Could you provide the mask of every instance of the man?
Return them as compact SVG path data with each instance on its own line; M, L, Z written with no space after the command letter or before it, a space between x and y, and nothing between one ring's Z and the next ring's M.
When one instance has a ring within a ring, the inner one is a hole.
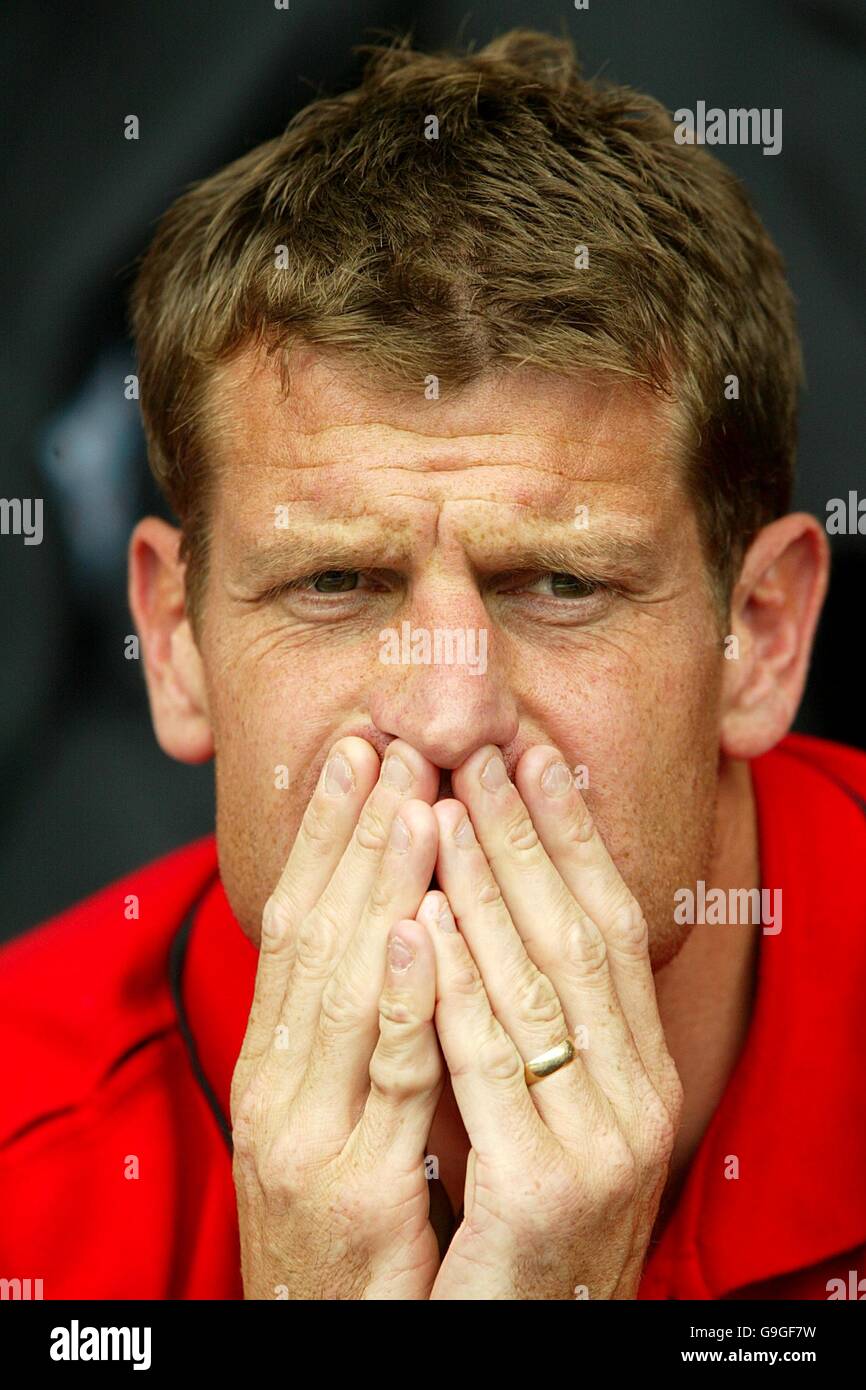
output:
M216 760L217 837L150 866L9 948L2 977L6 1048L22 1058L4 1105L0 1176L11 1221L2 1247L3 1274L43 1279L45 1297L517 1299L833 1297L863 1265L866 1084L854 1060L866 955L864 887L852 870L866 847L866 759L849 749L790 736L828 577L827 539L814 517L789 513L800 355L780 259L735 180L648 98L582 81L569 45L521 30L470 57L424 57L402 45L374 54L360 90L307 107L282 135L191 190L167 213L140 270L132 306L151 464L181 524L144 519L130 543L130 588L159 744L180 761Z

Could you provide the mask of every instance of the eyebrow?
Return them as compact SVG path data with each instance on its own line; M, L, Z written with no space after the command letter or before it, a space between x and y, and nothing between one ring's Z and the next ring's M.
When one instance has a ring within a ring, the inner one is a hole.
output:
M298 532L286 530L279 542L255 549L244 556L237 572L242 583L257 587L291 578L298 578L329 570L346 569L385 568L405 563L411 556L411 547L393 543L393 538L377 540L371 537L348 538L337 534Z
M651 580L660 573L667 553L659 541L635 525L607 524L552 535L541 531L523 537L510 535L474 548L468 559L475 569L482 572L535 571L581 574L591 571L592 577ZM290 529L283 532L280 541L248 552L239 564L237 576L241 584L257 590L332 570L395 569L410 563L414 548L403 534L355 535Z

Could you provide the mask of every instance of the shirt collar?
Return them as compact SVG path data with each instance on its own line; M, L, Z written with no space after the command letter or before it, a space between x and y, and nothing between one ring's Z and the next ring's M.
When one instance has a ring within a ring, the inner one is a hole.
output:
M760 938L753 1014L746 1039L721 1101L698 1148L677 1203L654 1254L659 1269L696 1261L711 1298L824 1260L866 1241L866 1072L857 1041L862 1035L866 941L866 899L861 866L866 860L866 808L808 757L809 741L791 738L751 764L757 808L762 886L782 890L782 931ZM204 895L192 921L183 973L182 997L200 1065L228 1122L231 1080L253 998L257 951L236 922L218 877Z

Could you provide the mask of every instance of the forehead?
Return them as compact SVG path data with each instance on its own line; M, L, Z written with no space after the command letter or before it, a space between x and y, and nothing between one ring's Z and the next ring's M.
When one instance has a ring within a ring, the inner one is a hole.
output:
M549 514L563 514L577 502L603 497L638 513L653 510L666 494L681 492L682 428L677 411L631 382L560 376L527 367L489 372L455 393L429 379L407 389L378 383L372 370L347 353L326 353L306 347L294 349L288 361L290 389L286 395L276 361L248 348L214 371L204 401L209 455L219 481L218 492L243 508L240 497L273 492L284 500L320 504L345 512L358 508L361 492L366 499L404 496L443 502L469 499L499 501Z

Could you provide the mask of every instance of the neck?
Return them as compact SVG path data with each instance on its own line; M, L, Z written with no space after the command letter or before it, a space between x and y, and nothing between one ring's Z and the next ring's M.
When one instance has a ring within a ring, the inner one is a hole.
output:
M759 926L720 926L696 924L678 955L655 974L659 1011L669 1049L677 1067L684 1089L683 1113L660 1211L659 1226L663 1224L678 1194L697 1147L720 1100L744 1040L750 1020ZM751 776L747 763L723 763L717 804L715 846L706 882L708 888L747 889L760 887L757 824ZM469 1143L450 1084L447 1080L429 1135L428 1152L438 1158L440 1179L455 1213L461 1211Z

